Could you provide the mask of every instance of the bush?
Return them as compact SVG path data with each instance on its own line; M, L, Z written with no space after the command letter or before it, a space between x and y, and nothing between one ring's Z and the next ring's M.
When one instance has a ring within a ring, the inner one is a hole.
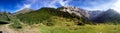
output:
M10 27L17 29L22 29L22 26L17 24L18 25L14 24L11 24Z

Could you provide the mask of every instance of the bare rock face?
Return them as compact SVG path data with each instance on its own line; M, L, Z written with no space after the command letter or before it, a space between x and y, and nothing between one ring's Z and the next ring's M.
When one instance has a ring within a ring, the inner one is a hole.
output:
M89 15L88 11L86 10L75 7L72 7L69 6L65 7L61 7L59 8L60 10L61 11L69 13L69 14L78 16L78 17L83 19L83 22L88 23L90 22Z
M64 7L59 7L61 8L60 11L67 12L70 14L74 14L80 17L82 17L89 18L89 14L87 10L76 8L78 7L72 7L68 6L66 7L62 6Z

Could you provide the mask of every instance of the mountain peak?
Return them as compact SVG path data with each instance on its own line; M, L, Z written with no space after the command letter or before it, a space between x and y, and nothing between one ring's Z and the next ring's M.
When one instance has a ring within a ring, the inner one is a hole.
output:
M62 11L70 13L70 14L74 12L75 11L77 11L78 13L79 9L77 7L65 6L61 7L60 6L60 11Z
M118 14L118 12L113 9L109 9L104 12L105 13L112 13L115 14L113 13Z
M115 21L113 22L118 21L120 19L120 14L114 10L113 9L110 9L106 10L107 11L100 13L102 14L98 14L100 15L98 16L93 20L96 22L107 22L105 21L109 22L111 22ZM118 20L117 20L117 19L118 19Z
M72 15L75 15L79 17L83 17L84 19L89 20L89 14L87 10L82 9L75 7L68 6L66 7L62 6L64 7L57 8L61 10L60 11L66 12Z
M111 12L115 11L116 12L114 9L109 9L106 11L111 11Z
M22 10L19 11L28 10L33 10L29 8L25 8Z
M28 12L35 11L29 8L24 8L24 9L19 11L14 14L15 15L19 14L23 14Z

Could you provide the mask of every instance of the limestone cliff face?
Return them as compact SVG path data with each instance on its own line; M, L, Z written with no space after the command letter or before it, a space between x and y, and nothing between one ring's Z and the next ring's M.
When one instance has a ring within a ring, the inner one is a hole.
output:
M60 11L66 12L72 15L75 15L81 18L82 18L83 22L87 23L90 22L89 15L88 11L86 10L75 7L72 7L69 6L65 7L61 7L60 8L59 7Z
M87 10L76 8L78 7L72 7L68 6L66 7L59 7L61 8L60 11L67 12L70 14L74 14L80 17L82 17L89 18L89 14Z

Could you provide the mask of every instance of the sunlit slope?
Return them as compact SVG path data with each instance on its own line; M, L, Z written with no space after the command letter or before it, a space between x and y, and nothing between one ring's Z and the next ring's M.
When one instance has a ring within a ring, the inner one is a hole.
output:
M40 9L39 10L30 12L31 13L21 14L17 15L18 18L23 22L27 24L36 24L41 23L47 25L52 25L56 24L59 25L66 24L70 24L73 25L71 24L75 25L73 24L80 25L84 24L83 20L84 21L83 19L82 21L82 17L79 17L73 14L69 14L68 12L59 11L59 9L49 8L42 8Z

